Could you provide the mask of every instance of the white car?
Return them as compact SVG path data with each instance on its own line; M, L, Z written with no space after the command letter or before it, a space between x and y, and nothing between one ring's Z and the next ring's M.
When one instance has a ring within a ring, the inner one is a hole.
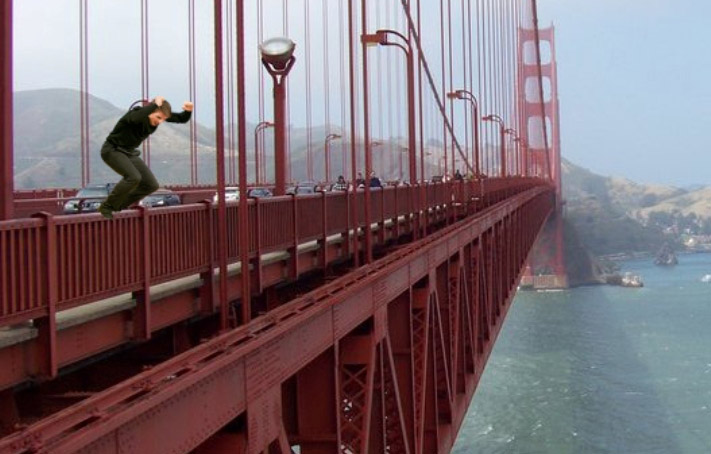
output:
M225 201L228 202L233 201L237 201L239 198L239 188L237 187L226 187L225 190ZM216 193L213 198L213 203L217 203L219 199L218 193Z

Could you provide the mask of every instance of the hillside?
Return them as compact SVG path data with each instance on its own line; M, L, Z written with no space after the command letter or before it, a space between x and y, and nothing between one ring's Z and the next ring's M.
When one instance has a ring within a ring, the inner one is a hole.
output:
M16 92L14 96L15 158L15 188L79 187L81 182L80 97L78 91L67 89L48 89ZM165 184L184 184L190 182L190 130L186 126L165 123L151 137L151 166L158 180ZM89 103L90 120L89 131L90 164L92 181L115 181L119 178L100 159L100 148L108 134L127 107L117 107L104 100L90 96ZM376 172L387 180L399 177L399 153L405 142L401 137L389 140L377 139L384 143L373 148L373 165ZM215 131L198 123L198 175L200 183L214 183L216 174L215 159ZM308 133L305 128L292 127L289 131L291 167L294 181L307 180L306 170ZM322 179L324 172L324 139L327 134L326 125L312 127L310 135L315 179ZM330 144L332 177L343 173L342 160L344 150L350 163L350 141L337 139ZM247 164L250 181L254 180L254 124L248 122L246 138L248 151ZM264 146L267 151L267 175L273 173L273 135L270 131L265 134ZM227 134L229 130L238 131L237 127L225 126L226 160L229 155L230 143L236 148L236 136L231 142ZM425 166L434 169L433 158L426 158ZM327 129L332 132L341 132L338 127L332 126ZM437 144L429 144L428 150L435 151ZM357 165L362 168L364 164L362 158Z
M688 199L690 194L681 189L668 186L639 184L626 179L600 176L563 159L563 194L566 201L565 216L576 230L581 241L587 249L595 255L625 253L655 252L667 241L677 242L676 238L670 238L664 234L664 226L648 224L640 213L670 209L681 204ZM678 203L669 203L677 199Z
M609 205L618 210L631 213L640 208L652 206L670 198L685 194L685 190L669 186L640 184L623 178L615 177L607 177L595 174L564 159L562 160L563 192L567 201L572 201L594 197L604 205Z
M686 216L693 215L704 218L711 219L711 186L699 189L673 197L665 199L656 204L633 211L633 214L644 220L648 219L651 213L672 213L677 212L682 215Z

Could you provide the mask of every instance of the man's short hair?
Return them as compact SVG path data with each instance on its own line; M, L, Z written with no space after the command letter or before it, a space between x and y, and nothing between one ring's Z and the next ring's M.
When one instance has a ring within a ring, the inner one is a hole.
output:
M156 111L160 111L164 114L167 119L171 116L172 112L170 103L167 101L165 99L161 105L157 107Z

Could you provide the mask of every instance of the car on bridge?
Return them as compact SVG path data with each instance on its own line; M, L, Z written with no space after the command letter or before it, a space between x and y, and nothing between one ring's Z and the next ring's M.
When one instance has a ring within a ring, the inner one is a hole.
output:
M63 214L75 214L97 212L99 206L108 196L116 183L104 183L102 184L90 184L80 189L73 198L67 201L63 207Z
M248 188L247 195L248 193L248 198L268 198L273 196L272 192L269 188L265 187L255 187L251 188ZM239 187L225 187L225 198L226 202L235 201L239 200ZM213 203L217 203L219 199L217 192L213 197Z
M305 181L289 187L287 188L286 193L288 195L296 195L313 194L321 191L321 187L317 183L309 181Z
M250 188L248 191L248 197L251 198L265 198L272 197L273 195L272 191L268 188L264 187L253 187L255 188Z
M160 188L153 193L145 197L139 202L139 206L150 207L159 207L179 205L181 204L181 199L178 194L170 190Z

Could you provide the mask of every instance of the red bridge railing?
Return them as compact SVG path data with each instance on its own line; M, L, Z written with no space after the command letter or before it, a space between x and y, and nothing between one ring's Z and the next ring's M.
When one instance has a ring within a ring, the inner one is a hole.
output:
M216 240L216 211L210 202L174 207L132 210L119 214L109 223L96 214L55 216L44 213L33 218L0 221L0 327L13 324L123 293L143 290L149 286L197 273L209 272L220 247ZM351 224L349 217L351 198L343 191L297 197L288 196L249 201L250 257L290 248L295 245L337 234L347 235ZM492 179L470 182L452 182L429 185L424 188L427 203L423 209L430 211L431 222L444 221L446 213L442 208L452 206L452 202L484 207L541 182L533 179ZM371 200L371 223L380 223L412 215L413 191L420 191L420 187L400 186L374 191ZM238 233L238 207L236 203L227 203L228 238L227 251L228 261L233 264L239 260ZM360 208L358 226L364 227L364 193L357 193L356 202Z

